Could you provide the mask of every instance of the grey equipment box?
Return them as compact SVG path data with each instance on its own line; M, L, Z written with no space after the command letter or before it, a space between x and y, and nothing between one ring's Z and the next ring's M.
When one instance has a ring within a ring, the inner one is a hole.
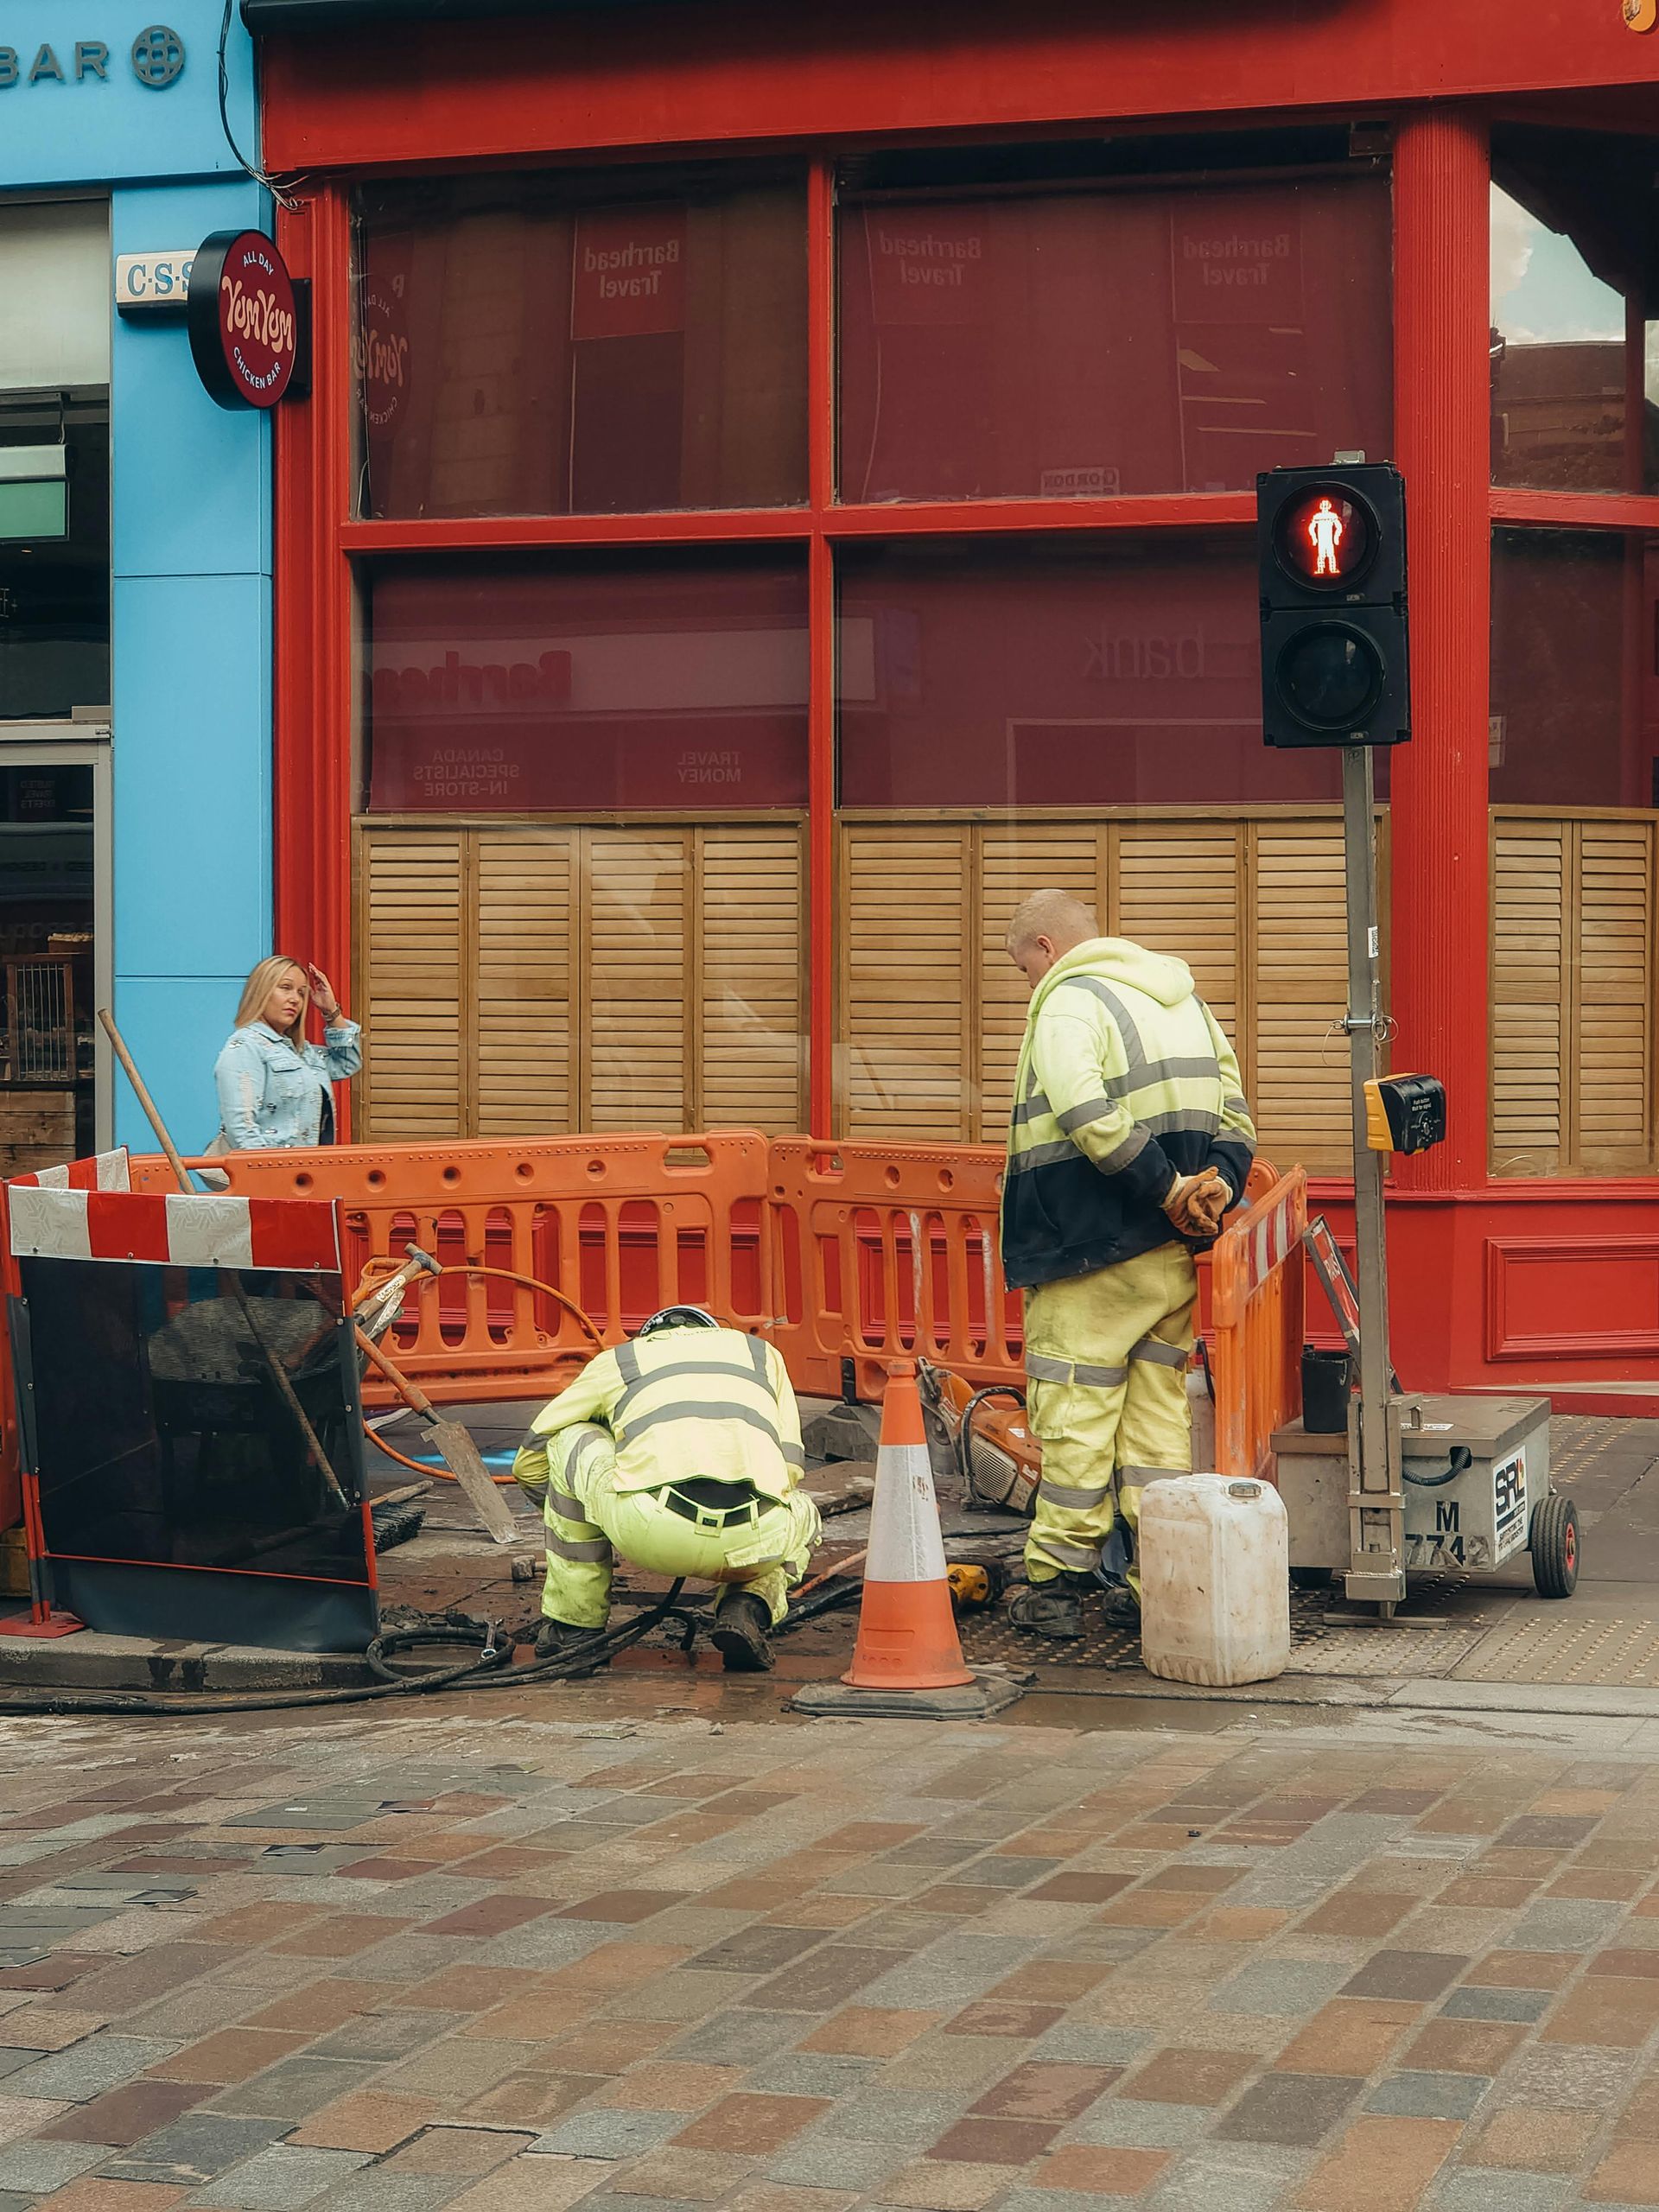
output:
M1405 1549L1402 1564L1407 1571L1480 1574L1528 1549L1533 1514L1550 1491L1549 1402L1533 1398L1410 1395L1401 1399ZM1274 1434L1279 1486L1287 1515L1291 1566L1345 1572L1351 1564L1349 1440L1340 1434L1309 1434L1299 1422Z

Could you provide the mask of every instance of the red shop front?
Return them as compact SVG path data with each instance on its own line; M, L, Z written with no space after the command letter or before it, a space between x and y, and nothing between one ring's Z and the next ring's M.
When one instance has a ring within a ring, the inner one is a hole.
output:
M1387 765L1379 809L1395 1064L1446 1079L1449 1141L1395 1174L1396 1357L1414 1385L1557 1386L1565 1404L1659 1392L1659 1164L1655 1124L1659 903L1659 46L1608 0L1498 12L1476 0L1135 7L656 0L489 16L458 0L394 19L355 0L244 0L264 48L264 159L286 186L278 240L312 290L314 384L277 421L278 940L352 975L368 1033L355 1130L383 1141L738 1124L892 1141L998 1141L1023 1009L1001 941L1018 897L1052 882L1093 898L1106 928L1184 955L1237 1044L1268 1154L1306 1163L1338 1213L1347 1144L1337 763L1262 747L1252 528L1257 471L1357 452L1400 463L1411 496L1414 743Z

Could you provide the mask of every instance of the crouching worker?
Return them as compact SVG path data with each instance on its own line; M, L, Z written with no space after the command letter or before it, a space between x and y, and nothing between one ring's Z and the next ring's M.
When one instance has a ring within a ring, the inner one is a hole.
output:
M768 1631L785 1617L787 1587L800 1577L821 1530L817 1508L798 1486L804 1463L797 1404L780 1355L760 1339L721 1326L702 1308L677 1305L652 1317L632 1342L601 1353L535 1421L512 1467L525 1491L544 1505L547 1567L537 1656L568 1655L602 1636L607 1622L614 1553L651 1573L719 1584L712 1637L728 1671L763 1671L773 1664Z

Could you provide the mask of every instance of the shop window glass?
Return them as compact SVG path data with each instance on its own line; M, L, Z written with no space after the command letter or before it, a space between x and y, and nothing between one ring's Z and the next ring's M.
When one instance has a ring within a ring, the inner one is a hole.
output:
M1655 1165L1653 1062L1659 942L1659 539L1615 532L1499 530L1493 551L1490 781L1492 813L1492 1158L1498 1174L1592 1175L1651 1173Z
M110 507L108 391L82 389L9 394L0 390L0 721L54 719L110 707Z
M921 499L1079 496L1249 489L1264 467L1325 461L1337 450L1389 451L1391 420L1390 215L1387 178L1372 175L1271 181L1078 183L1064 191L1033 188L849 195L840 211L840 497L852 502Z
M360 219L357 345L361 512L377 518L757 507L798 503L805 499L806 241L804 188L797 181L692 188L681 178L628 190L527 175L383 188L365 196Z
M1491 239L1491 461L1494 483L1579 492L1643 491L1659 485L1659 444L1654 428L1659 364L1653 177L1659 143L1602 135L1499 128L1493 133Z
M10 1177L96 1151L94 1027L94 883L93 773L87 766L4 765L0 753L0 1174Z
M1351 1125L1344 1058L1328 1043L1345 1002L1345 941L1338 757L1332 749L1270 753L1261 736L1258 606L1253 543L1244 531L1211 537L1165 531L1067 543L1003 540L912 549L855 547L842 555L839 580L842 920L839 925L842 1121L849 1134L888 1141L996 1142L1006 1128L1027 994L1004 952L1004 931L1023 894L1054 884L1089 899L1103 929L1184 960L1234 1043L1268 1156L1338 1173L1348 1167ZM1378 820L1386 886L1386 818Z
M1335 800L1340 790L1337 754L1327 749L1280 753L1265 748L1261 725L1259 620L1253 543L1243 534L1210 540L1116 533L1084 544L985 542L925 547L848 548L840 559L838 676L841 802L847 807L1126 807Z
M1503 529L1495 533L1492 570L1490 791L1494 805L1647 808L1659 805L1659 540L1623 532Z
M579 563L472 561L460 566L397 566L372 578L365 607L367 804L377 811L690 810L719 812L804 804L806 792L806 577L802 558L771 554L760 557L583 557Z

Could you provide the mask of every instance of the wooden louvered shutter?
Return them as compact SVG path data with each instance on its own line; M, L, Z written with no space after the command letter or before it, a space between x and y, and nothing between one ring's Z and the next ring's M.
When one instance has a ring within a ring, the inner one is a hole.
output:
M1492 1165L1497 1175L1649 1173L1654 1165L1653 1027L1656 825L1650 816L1561 817L1516 814L1494 817L1492 833Z
M469 832L476 841L473 1033L474 1063L470 1133L481 1138L565 1135L576 1128L575 1035L575 831L516 828Z
M359 1000L365 1032L365 1070L357 1092L359 1131L367 1140L417 1141L454 1135L461 1128L463 927L467 907L465 837L459 830L366 830L359 842Z
M1243 830L1230 822L1178 821L1125 822L1117 830L1111 927L1116 932L1162 954L1183 959L1192 970L1197 989L1236 1047L1242 996L1239 969L1249 954L1242 940L1240 878Z
M582 833L587 946L586 1106L581 1126L595 1131L642 1129L672 1131L685 1128L691 1102L690 976L692 830L654 829L591 830Z
M1649 819L1587 818L1577 825L1573 1071L1574 1165L1590 1175L1644 1173L1653 1160L1651 1067L1653 1047L1654 823Z
M843 831L841 944L843 1126L849 1137L918 1142L963 1142L970 1139L967 1080L972 1021L969 894L972 834L967 824L855 824Z
M1244 942L1254 949L1254 1005L1249 1027L1248 1085L1262 1152L1281 1166L1300 1162L1316 1173L1351 1173L1351 1129L1347 1045L1329 1033L1346 1008L1346 965L1343 840L1340 821L1314 818L1255 824L1251 909L1245 917Z
M1495 818L1492 835L1491 1141L1493 1171L1499 1175L1548 1175L1560 1171L1567 1150L1566 1023L1569 963L1567 919L1572 861L1572 825L1551 819Z
M1014 1076L1030 996L1025 979L1007 955L1005 936L1016 906L1041 887L1068 890L1098 910L1100 827L1086 822L1040 822L986 827L978 832L980 905L977 1012L980 1028L977 1102L973 1141L1000 1145L1007 1140Z
M804 833L792 823L706 827L697 832L697 899L701 956L698 1011L701 1024L699 1126L757 1127L770 1135L792 1132L802 1127L804 1053L803 990Z

